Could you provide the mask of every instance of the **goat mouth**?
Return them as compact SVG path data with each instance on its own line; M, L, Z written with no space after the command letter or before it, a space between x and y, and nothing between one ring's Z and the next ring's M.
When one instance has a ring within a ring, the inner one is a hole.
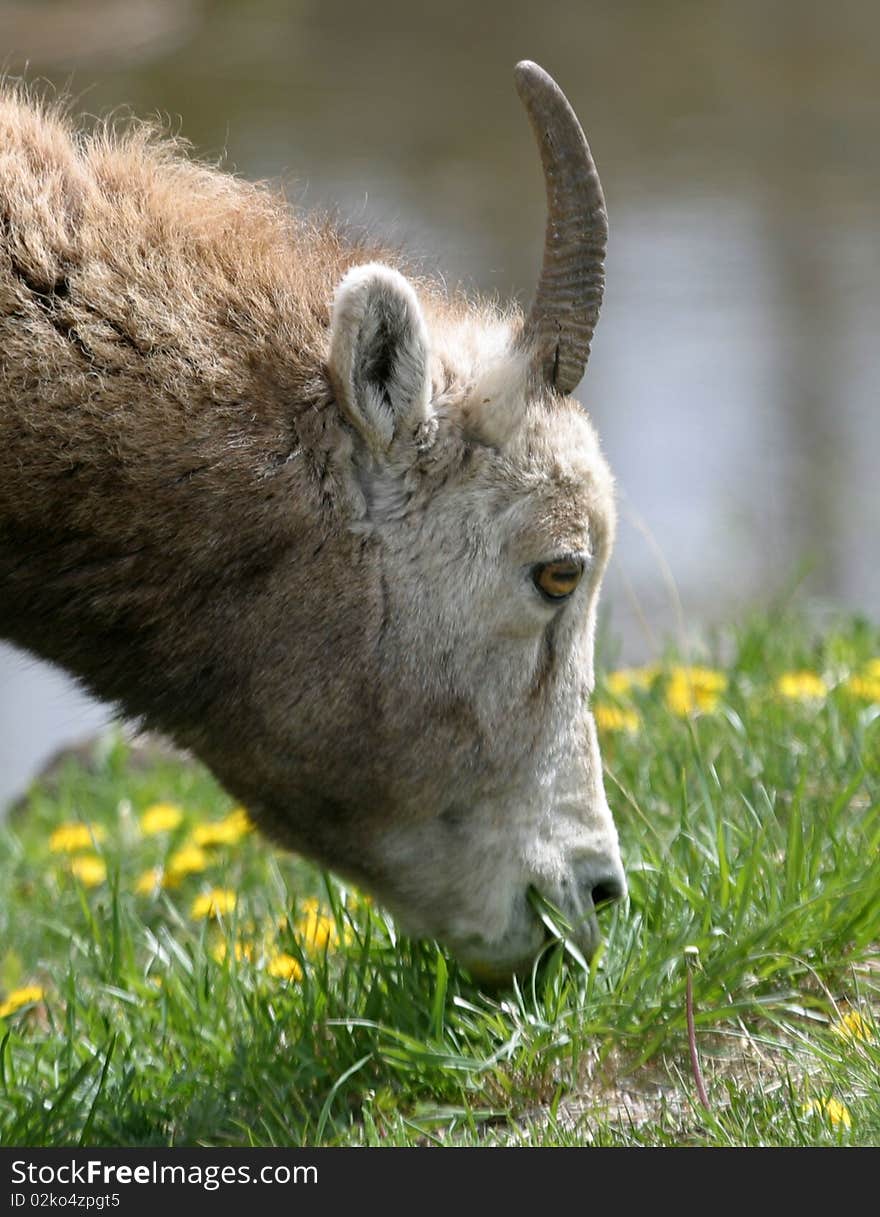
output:
M524 896L503 937L491 939L476 935L465 940L446 939L450 949L464 967L481 986L497 989L509 986L515 977L523 979L529 975L547 943L544 930Z
M592 905L587 910L578 910L576 917L572 917L561 909L533 886L529 887L527 895L528 902L535 916L543 926L546 943L561 943L565 949L582 967L587 968L597 949L601 940L596 907Z
M542 960L554 945L561 944L567 954L586 971L601 939L595 910L591 909L587 915L580 915L574 922L554 904L535 888L530 886L525 893L514 925L505 939L491 944L483 940L473 940L466 944L459 943L457 953L463 965L480 984L497 989L510 984L514 978L525 978L542 965Z

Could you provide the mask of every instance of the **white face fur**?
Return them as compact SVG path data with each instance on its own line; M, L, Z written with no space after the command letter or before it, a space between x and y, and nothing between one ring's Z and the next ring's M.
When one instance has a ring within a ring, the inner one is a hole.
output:
M411 284L396 271L373 264L350 271L339 287L333 311L329 368L340 409L357 434L355 483L363 504L357 525L378 539L384 612L382 666L393 673L380 712L390 728L389 751L409 750L394 774L395 817L371 834L367 881L411 933L441 938L476 973L499 978L530 966L545 933L527 898L532 887L563 909L588 957L599 941L595 905L626 891L617 835L604 793L599 753L589 703L593 682L593 639L597 594L615 529L612 481L591 424L577 402L530 384L528 360L513 348L513 328L505 321L424 311Z

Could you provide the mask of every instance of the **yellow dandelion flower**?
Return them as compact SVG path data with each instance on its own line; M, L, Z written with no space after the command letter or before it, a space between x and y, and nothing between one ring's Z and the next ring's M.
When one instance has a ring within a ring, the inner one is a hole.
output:
M102 826L92 823L70 822L58 826L51 834L49 840L50 851L54 853L73 853L83 850L91 850L95 844L105 839L106 833Z
M867 662L865 666L865 674L870 678L875 678L880 679L880 656Z
M151 805L143 812L140 818L141 833L146 836L151 836L175 830L183 821L183 811L176 805L160 802Z
M210 857L204 850L196 846L185 846L171 854L167 864L165 886L173 886L186 875L203 872L210 864Z
M254 824L247 811L244 807L236 807L226 816L222 822L226 826L229 831L235 831L239 837L254 831Z
M831 1097L825 1097L810 1100L802 1106L802 1114L809 1115L825 1116L832 1125L838 1125L848 1129L851 1127L851 1116L845 1105Z
M865 1018L857 1010L849 1010L837 1021L832 1024L832 1030L843 1039L869 1041L874 1038L872 1028Z
M776 689L780 696L789 700L804 701L820 700L826 697L828 692L828 687L826 683L820 676L813 672L804 670L784 672L776 681Z
M70 872L86 887L95 887L106 881L107 873L106 865L102 859L95 855L82 855L72 859L69 866Z
M866 675L853 675L844 684L845 690L855 697L873 704L880 704L880 672L876 676L870 674Z
M235 892L229 889L215 888L210 891L202 894L196 898L191 907L191 917L196 920L227 915L235 909L237 900Z
M232 955L238 962L245 961L252 962L254 958L254 946L237 940L233 945ZM224 940L217 944L211 952L213 958L219 963L224 962L229 954L229 944Z
M656 664L642 667L635 667L619 669L609 674L606 679L606 684L610 692L618 696L625 696L635 689L647 690L651 687L660 670Z
M290 981L299 981L303 979L303 970L297 959L288 954L282 952L274 954L269 960L266 967L267 973L273 977Z
M135 883L134 888L135 893L139 895L152 895L159 889L162 884L163 876L163 871L161 867L153 867L143 872L138 878Z
M44 989L36 985L30 985L11 991L5 1002L0 1003L0 1018L6 1018L13 1014L23 1007L44 1000Z
M625 731L632 734L638 730L639 724L639 716L634 710L615 706L607 703L596 703L593 708L593 713L596 724L600 731L611 732Z
M727 679L724 674L716 670L703 667L687 667L679 666L671 670L666 690L666 704L673 713L683 717L698 711L712 712L717 706L721 694L727 686Z
M340 943L340 937L334 918L321 910L317 899L311 898L302 902L300 909L301 914L294 927L294 932L306 951L316 953L329 949L335 949ZM350 933L345 933L344 941L350 941Z
M237 808L223 819L198 825L192 830L191 839L196 845L205 847L234 844L254 829L252 824L243 808Z

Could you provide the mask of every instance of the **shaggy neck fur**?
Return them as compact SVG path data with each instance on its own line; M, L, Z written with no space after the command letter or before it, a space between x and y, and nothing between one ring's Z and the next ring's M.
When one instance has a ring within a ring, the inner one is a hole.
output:
M69 669L99 695L169 731L191 735L194 724L235 709L257 641L246 633L260 623L245 610L262 595L280 563L318 561L327 536L344 532L338 507L346 498L332 455L349 442L325 376L330 303L339 280L351 266L389 253L345 240L334 227L297 218L269 191L192 162L175 145L138 126L121 136L106 127L81 137L62 116L12 94L0 101L0 619L0 634ZM465 365L481 354L449 342L454 352L436 361L448 398L475 373ZM461 330L469 313L421 284L437 330ZM352 552L365 542L348 537L340 544Z

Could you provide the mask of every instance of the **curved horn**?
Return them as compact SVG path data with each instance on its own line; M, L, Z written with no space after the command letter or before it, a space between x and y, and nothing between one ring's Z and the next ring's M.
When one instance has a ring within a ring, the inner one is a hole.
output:
M604 263L608 230L604 197L596 168L578 119L558 85L542 68L530 61L521 61L515 68L516 86L529 116L539 146L545 179L548 207L543 265L536 294L523 330L521 344L535 352L536 363L547 382L565 394L573 391L583 375L604 292Z

